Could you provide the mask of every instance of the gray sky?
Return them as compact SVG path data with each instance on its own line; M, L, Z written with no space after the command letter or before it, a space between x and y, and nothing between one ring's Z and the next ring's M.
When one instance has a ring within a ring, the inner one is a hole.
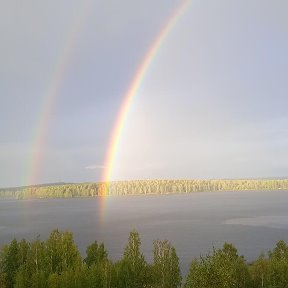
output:
M194 0L172 29L152 63L138 93L133 100L119 147L112 179L181 178L227 178L288 176L288 164L288 5L287 1L248 0L234 1L228 0L206 1ZM148 48L180 1L164 0L81 1L71 0L36 1L4 0L0 4L0 187L26 185L31 171L31 162L39 121L51 82L63 57L67 60L53 108L49 114L45 142L42 149L43 159L38 168L40 177L36 182L42 183L62 181L69 182L98 181L103 171L104 159L110 134L127 88Z

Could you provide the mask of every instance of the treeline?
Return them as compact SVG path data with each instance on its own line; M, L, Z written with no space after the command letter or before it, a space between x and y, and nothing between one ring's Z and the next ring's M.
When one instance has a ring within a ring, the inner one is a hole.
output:
M251 190L267 190L288 189L288 179L277 179L275 180L144 180L122 181L90 183L70 184L66 184L46 186L32 186L24 187L14 190L0 190L0 196L5 197L12 197L20 199L33 198L58 198L106 196L115 195L136 195L159 194L165 194L188 193L210 191L228 191Z
M153 242L153 252L154 258L153 263L147 263L141 251L141 240L137 231L132 231L129 236L128 242L121 259L115 262L110 261L104 244L95 242L88 246L86 252L86 258L82 258L74 242L72 233L53 230L46 242L39 239L29 242L25 240L18 241L15 239L0 249L0 288L40 287L46 288L71 287L124 288L141 288L145 287L166 288L182 287L187 288L261 288L266 287L281 288L288 287L288 245L283 241L279 241L274 249L268 253L266 257L263 253L255 262L248 265L243 256L239 256L236 248L231 244L225 243L222 249L214 249L212 253L204 255L192 261L189 273L185 280L181 275L178 256L175 249L167 240L163 241L157 240Z

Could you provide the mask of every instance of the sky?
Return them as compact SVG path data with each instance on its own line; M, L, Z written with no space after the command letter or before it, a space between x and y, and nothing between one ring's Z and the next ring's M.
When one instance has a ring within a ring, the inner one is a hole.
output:
M284 0L217 0L191 0L187 8L164 39L151 63L127 113L114 162L111 180L148 179L190 179L283 177L288 176L288 53L288 2ZM100 180L106 167L105 159L114 126L126 93L137 70L147 52L175 9L181 5L181 1L163 0L134 1L60 0L41 1L35 0L0 2L0 187L6 187L55 182L92 182Z

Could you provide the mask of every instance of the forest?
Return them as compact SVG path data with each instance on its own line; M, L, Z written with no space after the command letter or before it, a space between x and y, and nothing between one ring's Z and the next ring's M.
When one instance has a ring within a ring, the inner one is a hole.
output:
M0 189L0 197L21 199L38 198L54 198L87 197L104 196L127 195L139 195L162 194L174 194L213 191L230 191L253 190L271 190L284 189L288 190L288 179L268 179L260 180L253 179L235 180L230 180L140 180L87 183L68 184L62 183L47 185L40 185L6 189Z
M288 287L288 245L283 241L279 241L273 249L265 254L261 254L257 260L248 264L243 256L239 256L236 248L231 243L225 243L221 249L213 248L212 252L192 260L188 275L183 277L180 270L179 259L175 249L169 241L154 240L153 245L153 263L147 263L141 251L141 240L138 231L131 231L121 259L113 262L109 259L107 251L103 243L94 242L87 247L85 258L81 256L75 243L72 232L53 230L46 241L42 241L39 237L30 242L23 239L19 241L15 239L0 249L0 288L25 287L45 287L49 288L60 287L70 287L129 288L155 287L168 288L178 287L191 288L228 288L232 287L245 288L261 288L266 287L281 288Z

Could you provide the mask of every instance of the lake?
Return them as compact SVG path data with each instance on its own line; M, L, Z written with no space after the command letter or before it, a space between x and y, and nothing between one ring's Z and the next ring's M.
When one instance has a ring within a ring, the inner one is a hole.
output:
M221 247L225 241L234 243L240 254L250 261L258 257L261 251L267 251L273 248L276 242L281 239L288 241L288 191L279 190L275 191L204 192L200 193L176 195L134 196L118 196L108 197L104 204L105 208L103 212L103 201L98 198L44 199L30 200L0 200L0 244L8 243L15 237L19 239L24 238L32 240L39 235L41 239L46 239L50 233L52 229L68 230L73 232L75 240L82 254L84 256L86 247L95 240L104 242L109 253L109 257L114 260L121 258L130 231L135 228L140 234L142 242L142 249L148 261L152 260L152 248L154 239L168 239L175 247L181 262L182 273L187 273L192 258L211 251L213 247Z

